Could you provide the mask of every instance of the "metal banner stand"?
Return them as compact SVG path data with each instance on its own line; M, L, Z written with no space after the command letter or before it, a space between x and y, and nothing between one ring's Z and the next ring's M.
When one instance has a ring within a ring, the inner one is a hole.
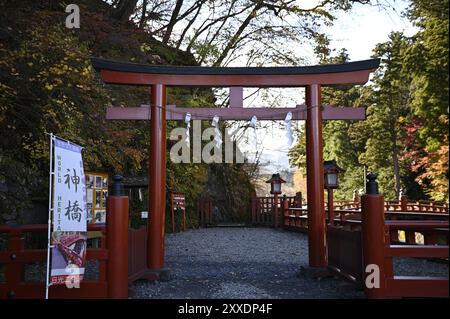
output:
M49 287L53 285L50 281L50 254L51 250L54 246L51 243L51 234L53 218L54 209L53 200L53 183L55 174L53 165L54 163L53 158L54 146L54 142L56 138L66 142L73 145L78 146L82 149L84 148L80 146L65 139L61 138L57 136L52 133L47 133L50 137L50 155L49 178L49 199L48 222L48 232L47 255L46 278L46 284L45 299L48 299L49 295Z
M48 223L48 234L47 253L47 257L46 280L46 284L45 299L48 299L49 288L52 284L49 282L50 276L50 249L54 247L51 244L51 235L53 207L53 179L54 175L53 164L53 151L54 137L53 133L50 133L50 156L49 179L49 200Z

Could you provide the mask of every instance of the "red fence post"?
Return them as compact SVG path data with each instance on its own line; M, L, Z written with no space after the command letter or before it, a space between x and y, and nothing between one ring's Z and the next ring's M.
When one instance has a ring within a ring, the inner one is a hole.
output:
M4 273L6 281L7 298L12 299L16 297L16 293L13 289L22 282L24 273L24 264L20 263L7 263L5 266L5 271ZM17 257L16 253L22 251L24 248L24 236L20 228L16 229L9 232L8 252L10 254L9 258L14 261ZM1 298L5 296L0 296Z
M283 224L283 228L284 226L288 226L290 225L289 210L289 203L286 197L286 195L283 196L282 208ZM287 224L286 222L287 220Z
M302 193L300 192L296 192L294 202L294 206L298 208L302 208Z
M333 189L331 188L327 188L328 202L328 224L330 225L334 225L334 219L335 215L334 213L333 194Z
M274 228L278 228L278 224L279 214L278 205L279 203L278 194L274 194L273 207L273 222Z
M415 232L410 230L405 230L405 242L408 244L414 244L416 243L415 238ZM399 196L400 208L402 212L406 212L408 211L407 206L407 199L405 195L403 195L402 191L401 191Z
M371 173L367 175L368 181L366 185L366 194L362 196L362 228L364 272L365 283L364 284L364 289L366 296L370 299L378 299L385 298L386 294L386 285L385 258L384 253L386 244L384 217L384 200L383 196L378 194L378 185L376 181L377 175ZM368 281L372 279L379 282L379 287L368 287ZM376 273L372 267L377 267L379 271L379 277ZM371 279L367 277L372 276Z
M108 258L108 268L107 272L108 288L108 298L119 299L128 299L128 212L129 204L128 197L124 195L122 183L122 176L117 175L113 177L114 182L112 188L111 194L107 200L108 213L107 220L107 236Z
M408 211L407 206L407 200L406 195L405 197L402 193L400 196L400 201L401 209L403 212L407 212Z

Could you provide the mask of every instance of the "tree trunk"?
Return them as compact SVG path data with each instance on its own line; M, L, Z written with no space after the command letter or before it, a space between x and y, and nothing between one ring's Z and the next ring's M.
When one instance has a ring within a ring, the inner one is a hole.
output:
M192 25L196 20L201 10L202 6L202 4L198 7L197 11L192 19L190 19L190 20L185 28L182 33L176 45L176 48L179 49L187 32L190 28Z
M142 29L144 28L146 15L146 9L148 0L143 0L141 16L139 24L139 28Z
M123 23L128 22L130 17L133 13L136 7L138 0L120 0L116 8L112 8L112 12L111 17Z
M395 190L396 198L399 198L400 191L401 187L400 182L400 177L399 162L397 144L397 131L395 127L395 123L397 116L396 112L394 112L392 105L389 109L390 117L389 123L390 129L392 148L393 171L394 175L395 186Z
M252 11L247 17L236 32L231 39L227 44L219 57L215 62L213 66L220 66L223 61L227 56L230 50L235 46L243 32L250 23L256 16L258 11L263 7L263 3L261 2L256 5Z
M165 33L162 40L162 43L167 44L169 40L173 30L175 23L176 25L178 15L179 15L181 8L183 4L183 0L177 0L175 6L174 10L172 14Z

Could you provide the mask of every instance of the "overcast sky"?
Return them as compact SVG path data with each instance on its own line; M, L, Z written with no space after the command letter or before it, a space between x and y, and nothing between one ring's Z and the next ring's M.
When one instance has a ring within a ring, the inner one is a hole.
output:
M366 5L356 4L350 12L340 13L333 27L329 27L324 29L331 39L331 46L336 49L344 47L348 49L351 60L361 60L369 58L372 54L372 50L376 44L387 41L389 33L393 31L402 31L409 37L417 31L408 20L401 15L409 5L409 1L401 1L397 0L391 4L393 8L384 9Z
M402 16L402 12L408 7L409 1L398 1L392 2L393 8L387 9L364 5L356 4L350 12L338 14L333 26L322 29L328 34L331 40L331 48L338 50L342 48L346 48L352 61L368 59L372 56L372 51L376 44L387 41L389 33L393 31L402 31L409 37L417 31L408 20ZM263 162L271 161L266 168L269 171L278 171L289 167L287 153L289 147L287 144L286 132L281 123L275 123L268 129L258 129L257 134L258 138L257 143L264 145L263 157ZM281 106L293 106L304 103L301 89L277 89L281 92L285 94L286 98ZM241 147L244 151L254 149L254 137L253 132L248 132L248 136L250 141L248 147ZM262 103L257 99L246 99L245 106L258 106ZM312 49L305 48L305 54L312 54ZM252 90L245 90L243 95L249 94ZM303 122L299 123L294 122L293 126L302 125ZM249 155L250 159L253 157Z

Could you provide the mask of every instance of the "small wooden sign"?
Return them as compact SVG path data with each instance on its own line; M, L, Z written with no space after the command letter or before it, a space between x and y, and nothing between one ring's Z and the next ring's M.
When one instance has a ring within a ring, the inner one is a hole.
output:
M172 192L171 195L171 208L172 228L172 232L175 232L175 210L178 208L182 210L182 214L183 231L185 231L186 227L186 211L185 198L185 194Z

